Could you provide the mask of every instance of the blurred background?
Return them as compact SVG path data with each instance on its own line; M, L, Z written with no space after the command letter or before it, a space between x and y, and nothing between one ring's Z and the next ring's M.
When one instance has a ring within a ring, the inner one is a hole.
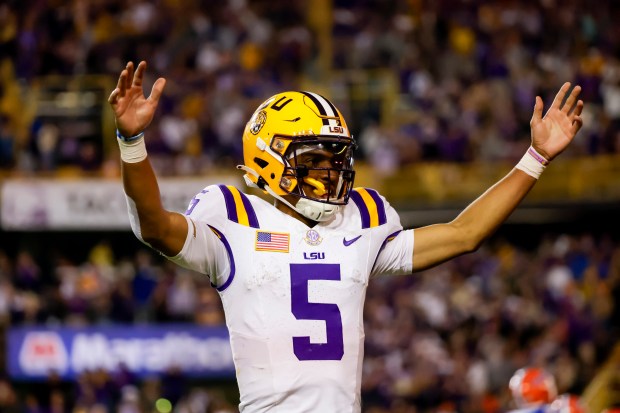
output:
M237 412L238 396L220 300L206 278L173 265L140 244L130 231L121 184L113 118L106 102L126 61L148 61L146 92L158 76L169 80L156 118L147 131L147 146L168 208L184 211L193 195L209 183L244 185L234 166L242 160L241 131L259 102L282 90L310 89L331 98L344 114L359 144L356 185L377 188L398 210L407 228L453 219L463 207L513 167L529 146L529 122L536 95L542 96L547 107L563 82L581 84L585 125L569 149L549 167L527 200L480 250L412 277L380 277L369 284L365 311L366 343L362 388L364 412L466 412L501 413L514 407L506 385L516 368L541 365L554 374L560 391L580 395L591 413L620 404L620 44L620 5L617 1L553 0L230 0L226 1L190 0L4 0L0 5L0 324L0 412L80 412Z

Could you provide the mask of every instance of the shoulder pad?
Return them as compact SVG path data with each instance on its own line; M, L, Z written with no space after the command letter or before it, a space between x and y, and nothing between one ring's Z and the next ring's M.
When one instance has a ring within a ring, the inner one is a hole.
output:
M387 221L387 219L384 201L377 191L367 188L358 187L353 189L351 192L350 197L360 211L362 229L370 228L384 225Z
M256 213L248 197L233 186L229 185L218 185L224 197L228 219L239 224L255 228L260 228Z

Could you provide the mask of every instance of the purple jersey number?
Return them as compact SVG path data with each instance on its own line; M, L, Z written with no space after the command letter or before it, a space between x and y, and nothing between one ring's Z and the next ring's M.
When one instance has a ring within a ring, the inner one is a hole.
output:
M187 210L186 210L184 214L186 215L190 215L193 211L196 206L200 200L198 197L201 193L202 194L209 192L210 191L206 189L202 189L204 190L201 190L199 194L198 194L191 200Z
M190 202L188 209L185 211L185 215L190 215L196 206L198 204L199 200L198 198L194 197Z
M308 287L309 280L328 280L337 281L341 279L339 264L290 264L291 278L291 301L293 315L299 320L324 320L326 325L326 343L311 343L309 336L293 337L293 345L294 353L300 361L310 360L341 360L344 354L343 330L340 310L336 304L316 303L309 302Z

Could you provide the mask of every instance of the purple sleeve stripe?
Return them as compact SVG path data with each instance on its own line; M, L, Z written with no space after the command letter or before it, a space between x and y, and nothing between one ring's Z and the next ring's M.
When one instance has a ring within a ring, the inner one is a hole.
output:
M225 283L218 287L211 283L218 291L222 292L230 285L234 278L236 269L233 254L230 246L227 240L223 234L213 226L209 225L209 228L216 234L223 244L227 252L229 258L230 268L230 273Z
M383 242L380 248L379 252L383 250L388 242L394 239L402 230L399 230L387 236L385 240Z
M378 219L378 224L379 226L385 224L387 221L386 213L384 204L381 198L377 192L378 191L376 191L372 189L366 188L367 191L370 195L374 201L377 207Z
M377 255L373 264L373 270L379 255L383 250L387 244L389 242L392 240L402 232L402 230L399 230L387 236L385 240L383 242L377 254Z
M225 185L218 185L224 196L227 211L228 219L239 224L239 215L237 209L238 206L233 195L233 190L239 194L241 201L241 203L239 211L243 211L247 214L249 227L259 228L259 225L256 213L249 199L241 192L234 188L230 188Z
M248 217L249 226L253 228L260 228L258 220L254 209L250 201L245 194L244 194L240 192L240 194L242 201L244 207Z
M228 217L228 219L234 222L238 222L238 218L236 208L235 202L232 194L229 188L225 185L218 185L224 196Z
M360 194L353 190L350 195L351 198L359 209L361 217L361 221L362 229L370 228L370 218L369 211L365 203Z

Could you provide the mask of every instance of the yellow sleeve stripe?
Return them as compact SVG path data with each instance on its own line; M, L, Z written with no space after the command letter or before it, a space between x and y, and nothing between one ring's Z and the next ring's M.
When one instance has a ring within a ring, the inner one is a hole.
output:
M369 228L379 226L385 224L387 221L385 207L381 198L375 190L359 187L361 188L355 188L351 193L351 198L357 206L360 211L361 220L362 224L362 228Z
M236 208L237 215L238 219L238 223L242 225L249 226L249 221L247 212L243 204L239 190L236 187L228 186L232 194Z
M378 219L377 206L373 199L365 188L360 188L356 191L359 193L367 208L370 220L370 227L378 226Z
M219 186L223 193L226 205L228 217L229 219L242 225L255 228L259 228L259 226L255 211L249 199L234 186L219 185Z

